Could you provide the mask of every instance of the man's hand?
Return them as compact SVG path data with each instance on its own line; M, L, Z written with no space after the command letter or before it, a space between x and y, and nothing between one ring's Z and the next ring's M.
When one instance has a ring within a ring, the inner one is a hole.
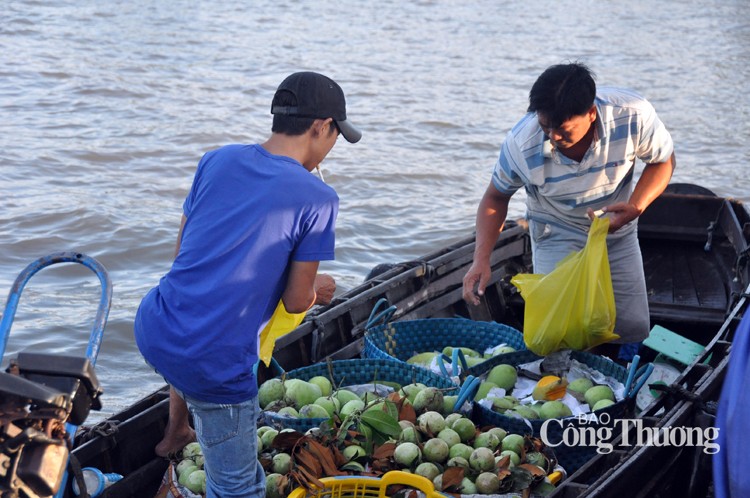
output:
M489 264L478 264L476 259L463 279L463 299L468 303L476 306L480 304L480 299L484 294L485 289L491 275L491 270Z
M334 278L327 274L317 274L315 278L314 286L316 297L314 304L321 305L327 305L332 301L336 288Z
M607 216L610 222L609 233L613 233L629 222L639 217L641 213L639 209L633 204L625 202L621 202L607 206L603 208L603 216ZM593 220L593 211L589 209L589 217Z

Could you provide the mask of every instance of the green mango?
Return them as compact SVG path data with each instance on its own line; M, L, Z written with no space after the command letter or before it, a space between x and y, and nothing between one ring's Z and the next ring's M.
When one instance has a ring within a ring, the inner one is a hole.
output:
M427 367L429 367L434 358L439 354L435 352L423 352L425 353L420 353L413 356L407 360L407 364L417 365Z
M483 356L479 352L467 347L458 347L463 353L465 357L477 357L481 358ZM446 346L443 350L443 354L447 355L447 356L452 358L452 353L455 348L450 346Z

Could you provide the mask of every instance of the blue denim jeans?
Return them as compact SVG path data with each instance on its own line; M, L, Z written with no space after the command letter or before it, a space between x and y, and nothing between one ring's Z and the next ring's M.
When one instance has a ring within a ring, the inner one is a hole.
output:
M241 404L217 404L205 402L184 396L189 410L192 415L198 441L202 449L205 460L206 482L206 498L265 498L265 475L262 467L257 458L257 420L260 413L257 396Z

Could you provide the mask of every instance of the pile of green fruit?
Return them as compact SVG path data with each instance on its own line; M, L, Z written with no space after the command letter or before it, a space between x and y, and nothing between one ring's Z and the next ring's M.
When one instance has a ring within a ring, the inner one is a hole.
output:
M179 458L174 468L177 475L179 484L190 490L192 493L203 496L206 490L206 474L203 469L204 463L204 458L200 446L197 442L193 442L186 445L179 454Z
M553 486L546 476L553 471L553 462L543 451L541 441L514 434L508 434L503 428L493 427L483 430L476 427L471 420L459 414L453 414L443 417L435 412L426 412L419 417L416 425L401 420L402 431L395 446L393 458L400 470L408 471L430 479L437 490L465 494L478 494L489 495L523 490L529 488L536 493L554 490Z
M370 402L381 397L371 391L359 395L347 388L334 389L333 384L324 376L315 376L308 380L275 378L266 381L259 387L258 394L259 405L264 410L295 418L330 418L336 416L342 419L363 408ZM420 382L402 386L394 382L380 381L373 384L373 390L377 392L377 385L384 386L406 398L408 403L414 404L414 410L422 410L426 405L444 413L451 413L457 399L456 395L444 396L438 388L429 388Z
M590 411L596 411L612 405L616 402L613 390L607 385L598 385L593 383L590 379L584 378L580 378L570 383L567 388L569 393L573 395L579 401L584 401L589 405Z
M569 384L565 378L549 375L543 377L539 380L534 388L530 399L520 400L512 395L518 379L517 370L513 365L501 364L492 368L479 386L473 400L491 400L493 410L501 413L518 415L529 420L542 420L572 416L572 410L560 400L568 393L581 403L588 403L590 411L600 410L615 403L614 393L608 385L595 385L589 378L581 378L574 381ZM493 388L502 388L505 392L505 396L493 395Z
M424 352L416 354L406 360L407 363L429 369L436 357L443 354L452 359L453 349L461 349L467 365L470 368L498 355L517 351L511 346L504 345L499 347L493 348L491 353L481 353L471 348L465 347L447 346L440 352Z
M311 404L320 406L320 398L336 401L327 423L301 434L291 429L278 430L269 426L258 427L259 458L266 472L267 498L280 498L287 495L297 486L314 487L319 478L340 475L360 475L379 476L391 470L401 470L421 475L431 480L439 491L467 494L492 494L529 489L541 495L554 489L547 476L554 471L554 458L538 439L520 436L495 427L479 428L463 414L452 412L457 397L444 395L442 390L416 383L403 386L383 398L368 392L360 397L340 388L318 397ZM274 383L274 396L262 399L266 407L287 397L279 388L287 389L284 383ZM318 392L314 389L303 401L311 400ZM300 411L306 406L297 400Z

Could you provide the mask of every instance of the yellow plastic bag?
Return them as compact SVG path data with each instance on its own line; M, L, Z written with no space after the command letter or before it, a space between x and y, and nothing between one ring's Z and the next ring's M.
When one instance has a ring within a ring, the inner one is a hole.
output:
M283 301L280 300L270 320L260 335L260 341L259 356L267 368L270 364L276 340L280 337L290 332L298 326L306 316L306 312L295 314L288 313L284 306Z
M595 218L590 229L586 245L581 251L572 253L558 263L555 269L547 274L518 274L510 280L520 291L525 301L524 328L524 341L529 350L543 356L562 349L584 350L619 338L618 334L613 333L616 313L606 241L609 224L608 218Z

